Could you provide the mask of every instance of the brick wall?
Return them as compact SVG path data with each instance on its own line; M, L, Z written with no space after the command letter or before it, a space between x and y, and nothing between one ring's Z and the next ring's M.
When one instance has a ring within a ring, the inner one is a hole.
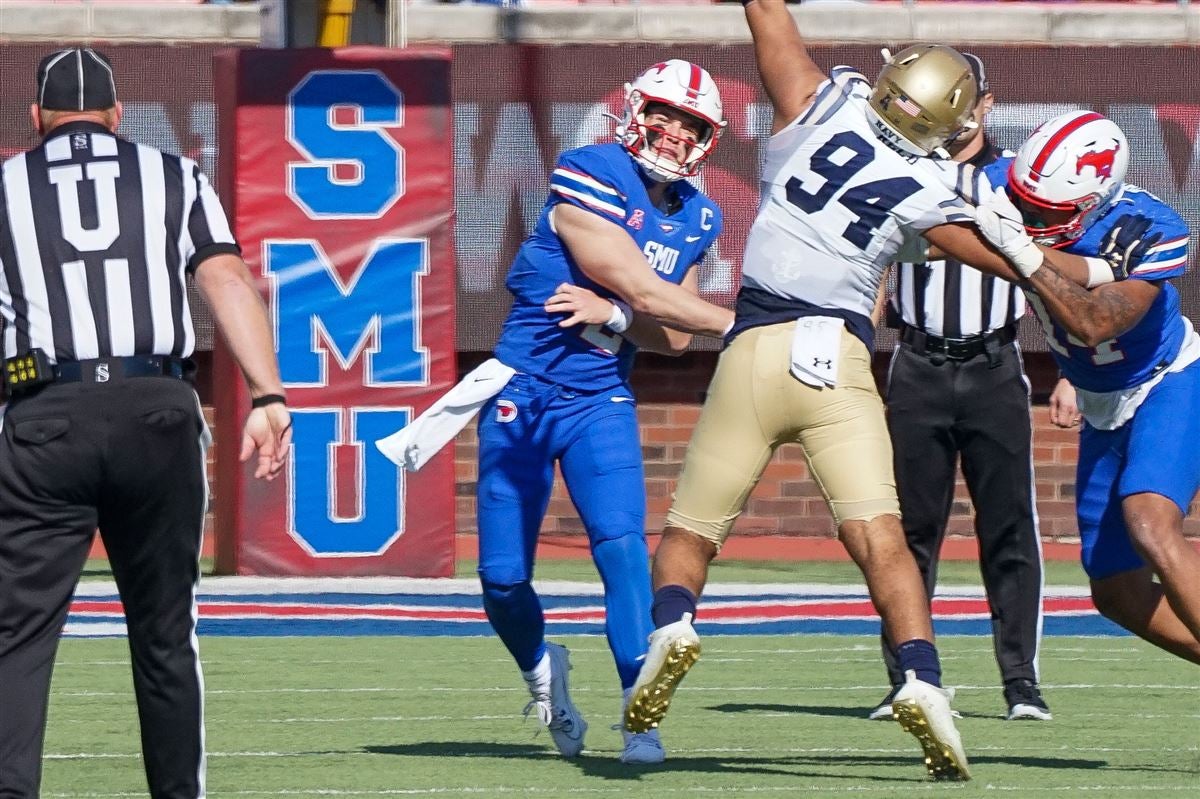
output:
M691 432L695 423L715 361L714 353L698 352L677 359L643 354L634 374L634 388L639 400L643 455L646 465L649 533L661 531ZM1030 354L1025 358L1034 394L1034 466L1041 529L1045 539L1072 539L1078 537L1074 517L1074 467L1077 455L1077 432L1050 426L1045 402L1055 379L1055 367L1046 355ZM835 530L819 491L808 475L802 451L798 445L784 445L770 463L737 525L734 532L833 538ZM474 534L477 438L472 424L455 441L456 475L456 531ZM556 482L543 529L546 534L582 534L582 527L560 480ZM969 535L974 528L971 504L960 474L949 527L950 535ZM1194 503L1184 526L1188 535L1200 540L1200 503ZM463 374L487 356L478 354L462 354L458 367ZM886 357L878 357L875 364L877 377L881 379L886 369ZM206 542L213 541L211 513L206 521ZM214 424L210 405L205 404L206 417ZM207 386L201 386L201 399L207 399ZM209 452L211 481L213 452Z
M691 353L680 359L643 355L634 373L634 388L638 399L647 482L649 532L661 531L691 432L699 413L704 391L715 363L714 353ZM1041 529L1045 539L1073 539L1078 535L1074 517L1074 472L1077 453L1077 430L1062 430L1049 424L1046 400L1057 374L1047 355L1027 355L1027 368L1033 389L1034 451L1035 478ZM817 487L809 476L801 448L791 443L777 451L734 529L734 533L834 537L834 526ZM455 444L457 487L457 530L462 533L475 533L475 492L477 441L473 424L461 433ZM548 534L582 534L582 527L562 483L558 478L542 530ZM950 535L965 535L973 533L973 509L960 473L949 525ZM1184 527L1189 536L1200 537L1200 504L1194 504ZM461 370L472 368L481 358L463 355ZM886 358L876 358L876 376L881 379L886 369Z

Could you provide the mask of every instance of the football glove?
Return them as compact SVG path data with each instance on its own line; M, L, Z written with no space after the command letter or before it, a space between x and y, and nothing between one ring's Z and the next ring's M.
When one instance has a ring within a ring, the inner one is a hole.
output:
M1163 237L1161 232L1147 235L1153 223L1148 217L1132 214L1125 214L1118 218L1114 225L1101 241L1098 254L1100 258L1107 261L1113 272L1114 281L1124 280L1142 262L1149 251Z
M975 210L975 223L983 237L996 247L1023 277L1028 278L1042 266L1044 255L1026 231L1021 214L1004 192L997 192Z

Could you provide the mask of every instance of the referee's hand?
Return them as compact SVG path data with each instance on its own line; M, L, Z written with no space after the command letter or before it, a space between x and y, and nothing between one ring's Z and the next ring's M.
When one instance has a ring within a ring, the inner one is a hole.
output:
M247 462L257 451L257 464L254 477L270 481L279 476L285 463L292 438L292 427L290 413L284 403L274 403L258 408L251 409L245 424L240 458L240 462Z

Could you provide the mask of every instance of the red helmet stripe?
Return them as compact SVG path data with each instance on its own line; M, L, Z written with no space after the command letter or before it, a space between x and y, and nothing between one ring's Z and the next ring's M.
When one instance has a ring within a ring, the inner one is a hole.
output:
M701 87L702 73L701 68L692 62L689 84L687 91L687 97L694 99L698 99Z
M1100 113L1091 112L1077 118L1058 131L1043 147L1031 165L1031 171L1040 177L1043 169L1051 154L1062 142L1068 136L1090 122L1106 119Z

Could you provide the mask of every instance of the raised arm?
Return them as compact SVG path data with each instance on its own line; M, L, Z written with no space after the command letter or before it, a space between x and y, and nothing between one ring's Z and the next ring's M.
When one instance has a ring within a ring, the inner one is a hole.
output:
M689 333L721 337L733 323L733 314L730 310L708 303L687 289L660 279L648 265L645 257L631 237L617 225L585 210L561 203L553 211L553 220L556 232L581 270L591 279L611 290L631 306L635 313L649 316L667 326Z
M777 132L797 118L812 102L819 86L827 77L809 55L797 25L784 0L750 0L745 7L745 14L753 39L756 59L761 79L774 110L773 132Z

